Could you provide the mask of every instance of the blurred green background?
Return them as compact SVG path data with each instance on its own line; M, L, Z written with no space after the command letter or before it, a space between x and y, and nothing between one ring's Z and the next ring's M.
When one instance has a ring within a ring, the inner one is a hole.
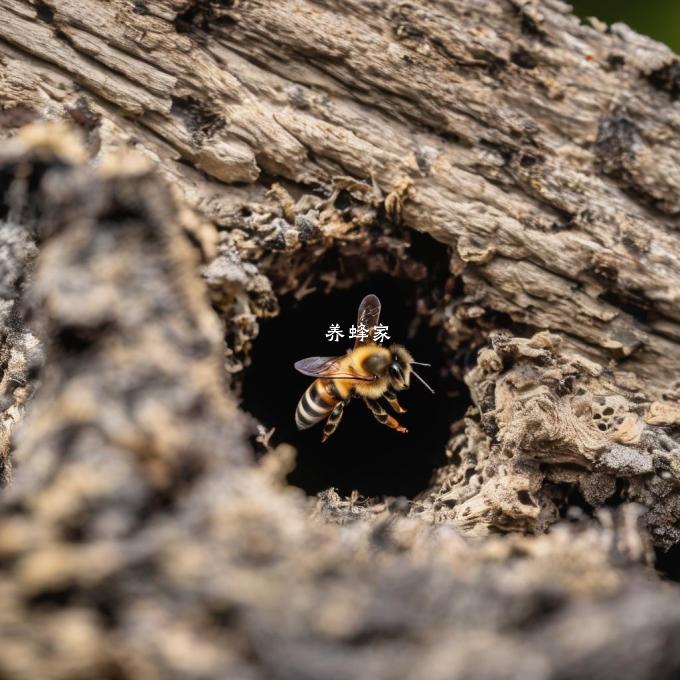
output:
M637 32L645 34L670 46L676 53L680 53L680 0L572 0L570 3L573 7L576 14L582 17L594 16L609 24L619 21L626 23Z

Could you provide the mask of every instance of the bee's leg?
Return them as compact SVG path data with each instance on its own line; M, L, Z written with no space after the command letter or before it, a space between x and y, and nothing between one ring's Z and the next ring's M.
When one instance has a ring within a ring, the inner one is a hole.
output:
M390 405L393 410L397 413L406 413L406 409L401 406L398 401L395 393L390 389L385 392L384 396Z
M325 442L333 433L336 429L342 418L345 405L347 404L349 400L345 400L338 403L328 417L323 429L322 442Z
M363 399L369 409L380 423L385 425L400 432L405 433L409 430L401 425L397 420L388 414L377 400Z

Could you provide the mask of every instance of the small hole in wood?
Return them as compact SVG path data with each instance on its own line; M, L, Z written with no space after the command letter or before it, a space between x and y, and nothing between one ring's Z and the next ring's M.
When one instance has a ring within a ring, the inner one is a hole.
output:
M298 302L291 295L282 297L279 317L261 322L260 334L253 347L252 363L243 376L243 408L252 414L267 428L276 427L271 443L288 442L298 450L297 464L288 481L312 495L331 487L346 496L355 490L366 496L404 496L410 498L425 490L436 468L446 464L445 451L452 423L461 418L470 404L467 387L453 377L437 332L425 319L414 330L413 323L417 316L417 296L415 283L376 275L351 289L312 293ZM431 368L418 367L418 371L436 391L433 396L414 378L408 390L399 393L399 400L408 413L394 415L410 431L406 434L398 433L378 423L360 398L351 400L336 431L325 443L321 443L322 423L302 432L295 429L294 414L298 401L313 379L297 373L292 364L303 357L343 355L355 342L347 337L350 325L355 324L358 305L367 293L377 294L382 304L381 321L389 327L390 341L405 345L416 360L431 363ZM346 336L338 342L329 342L324 335L332 323L338 323Z

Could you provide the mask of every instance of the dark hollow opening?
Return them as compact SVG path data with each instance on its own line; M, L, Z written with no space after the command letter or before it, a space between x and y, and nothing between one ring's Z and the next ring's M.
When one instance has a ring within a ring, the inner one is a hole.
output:
M656 555L656 568L660 575L669 580L680 582L680 544L676 544L667 551L657 550Z
M462 417L469 404L469 395L464 384L452 376L446 362L451 360L437 336L437 329L428 326L427 319L416 316L417 284L380 275L348 289L312 294L298 302L291 296L282 297L280 316L262 322L260 333L253 349L251 366L244 373L242 387L242 406L267 428L276 427L271 443L287 442L297 448L297 464L288 481L311 495L333 486L344 496L356 491L365 496L404 496L412 498L426 489L434 470L445 462L444 452L452 424ZM382 304L381 322L389 327L390 341L405 345L417 361L432 363L432 368L416 367L435 392L433 396L413 377L409 390L399 393L399 401L408 412L395 417L410 430L407 434L400 434L378 423L360 399L352 399L338 428L326 443L321 443L322 424L301 432L296 429L294 417L297 402L313 379L300 374L293 367L294 362L304 357L342 355L355 341L348 338L350 325L356 324L357 307L367 293L377 294ZM330 325L338 323L346 336L338 342L331 342L324 337Z

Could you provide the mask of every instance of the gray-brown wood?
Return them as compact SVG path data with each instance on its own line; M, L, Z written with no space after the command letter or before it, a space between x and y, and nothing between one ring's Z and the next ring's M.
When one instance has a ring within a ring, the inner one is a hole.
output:
M678 593L651 577L652 548L667 549L680 543L680 118L677 56L622 25L581 24L563 3L526 1L244 0L0 0L0 477L9 477L10 434L17 471L0 498L1 675L12 677L248 678L587 677L603 674L661 678L678 676ZM326 271L315 265L324 252L432 288L431 272L408 251L413 230L430 235L450 264L450 280L420 305L454 358L468 347L482 350L466 378L473 405L448 442L448 462L410 505L323 493L314 503L283 483L293 452L282 444L255 465L248 439L254 431L224 386L223 365L238 378L263 318L278 313L279 298L356 282L342 269ZM572 504L578 494L586 513L556 525Z
M680 367L678 214L680 210L680 111L677 101L677 59L668 49L621 26L582 25L561 2L309 2L131 2L2 0L0 92L5 126L32 117L67 117L86 129L95 158L121 147L132 147L151 155L190 203L221 229L249 231L263 212L270 224L276 209L264 195L263 173L292 183L297 200L286 213L292 220L316 206L310 190L317 185L333 190L344 176L377 187L381 199L401 193L403 223L452 247L461 261L466 290L479 306L504 312L531 327L556 329L602 360L622 360L658 394L676 389L668 380ZM255 217L239 213L245 205Z
M331 489L314 501L282 483L291 461L290 449L282 444L254 465L247 443L248 421L221 387L222 332L196 271L199 252L184 238L167 188L135 163L119 162L101 178L87 166L72 166L34 142L5 149L0 171L23 215L23 227L38 238L40 249L24 299L38 323L46 357L41 382L16 440L16 471L0 498L0 675L12 678L120 677L132 680L240 678L423 678L592 677L605 669L614 677L675 679L679 664L680 594L649 573L650 545L639 524L642 508L627 504L537 536L513 534L470 541L460 531L481 505L463 501L463 524L408 511L408 504L340 497ZM556 338L545 334L530 341L499 338L484 352L471 382L484 390L484 376L508 396L496 404L504 413L513 407L514 387L531 409L521 378L548 381L546 358L556 356L556 369L584 381L583 370L595 367L561 360ZM488 439L472 416L460 466L466 472L476 456L486 479L493 479ZM508 474L502 495L477 494L511 514L518 498L533 509L542 492L517 485L521 475ZM577 460L588 461L603 442L587 431ZM497 510L488 509L474 525L483 529ZM498 358L516 367L499 377ZM543 433L533 429L524 439L527 447ZM488 424L485 402L473 390ZM562 439L545 456L559 452ZM472 474L468 487L479 488ZM543 404L552 397L544 387Z

